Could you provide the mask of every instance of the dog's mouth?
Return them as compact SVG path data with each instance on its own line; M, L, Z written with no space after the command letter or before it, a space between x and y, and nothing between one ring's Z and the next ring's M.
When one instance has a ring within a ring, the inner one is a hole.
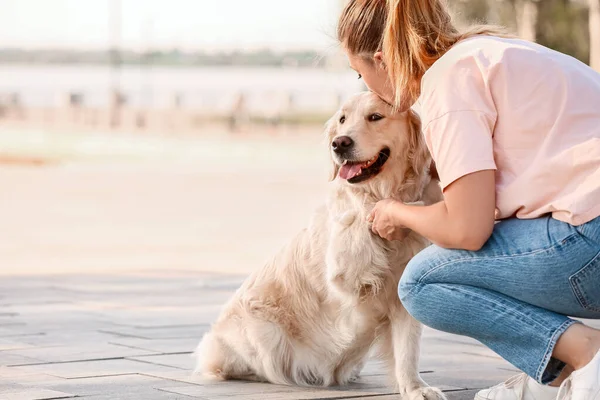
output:
M389 158L391 153L389 148L384 148L376 155L371 159L367 161L353 161L345 160L339 171L339 177L352 184L363 182L379 174Z

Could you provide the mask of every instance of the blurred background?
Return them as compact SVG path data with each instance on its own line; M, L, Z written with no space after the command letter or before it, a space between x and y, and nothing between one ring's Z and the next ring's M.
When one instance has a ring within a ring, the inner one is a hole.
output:
M324 123L346 97L365 88L340 53L335 40L335 22L344 0L218 0L0 0L0 239L0 274L115 271L153 269L189 269L244 273L256 267L293 233L305 225L312 209L322 201L327 178L327 153L321 138ZM574 56L600 70L600 0L450 0L458 23L485 22L500 23L519 35Z

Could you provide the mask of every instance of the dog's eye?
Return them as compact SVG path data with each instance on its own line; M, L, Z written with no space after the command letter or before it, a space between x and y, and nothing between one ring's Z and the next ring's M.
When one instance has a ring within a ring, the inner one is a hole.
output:
M346 122L346 118L345 116L341 116L339 122L340 124L344 124L345 120Z
M371 114L368 118L369 121L371 122L375 122L383 119L384 117L382 115L375 113L376 114Z

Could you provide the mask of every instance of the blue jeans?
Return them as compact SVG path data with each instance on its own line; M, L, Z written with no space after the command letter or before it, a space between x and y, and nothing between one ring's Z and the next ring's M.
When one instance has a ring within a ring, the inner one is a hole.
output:
M405 307L417 320L435 329L477 339L538 382L546 384L557 378L566 364L552 357L554 347L559 337L576 321L568 317L600 319L600 217L584 225L576 227L548 217L531 220L508 219L496 224L492 236L481 250L475 252L443 249L433 245L415 256L408 265L399 285L399 295Z

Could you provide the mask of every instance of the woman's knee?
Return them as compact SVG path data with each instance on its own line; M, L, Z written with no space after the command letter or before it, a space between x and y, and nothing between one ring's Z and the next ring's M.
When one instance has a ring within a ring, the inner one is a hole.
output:
M430 246L413 257L407 265L402 275L398 289L398 294L400 299L408 310L412 302L412 296L416 291L419 286L424 284L423 279L429 272L437 267L442 261L443 253L449 251L433 245Z

